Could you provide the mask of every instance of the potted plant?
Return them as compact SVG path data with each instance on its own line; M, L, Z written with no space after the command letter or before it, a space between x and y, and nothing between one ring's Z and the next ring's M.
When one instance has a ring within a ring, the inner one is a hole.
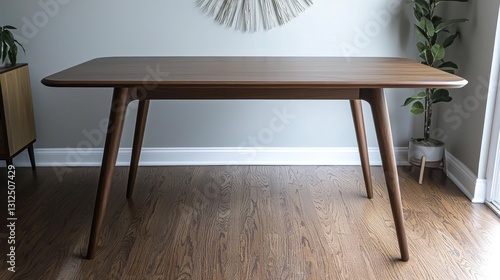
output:
M15 30L16 28L7 24L6 26L0 27L0 68L7 66L7 58L9 62L10 60L10 65L15 65L17 61L18 47L19 46L25 51L24 47L16 40L13 34L10 30Z
M444 2L468 2L468 0L411 0L416 21L415 27L418 35L423 39L417 43L417 47L421 63L453 74L459 67L453 62L445 59L446 53L446 48L453 44L455 40L459 35L458 31L451 29L457 24L468 20L463 18L447 20L437 15L436 8ZM403 106L407 106L411 105L410 112L416 115L424 114L424 137L411 139L409 145L409 162L415 164L420 164L423 156L425 156L426 162L441 162L444 154L444 142L431 138L432 105L441 102L450 102L452 99L447 89L428 88L406 99Z

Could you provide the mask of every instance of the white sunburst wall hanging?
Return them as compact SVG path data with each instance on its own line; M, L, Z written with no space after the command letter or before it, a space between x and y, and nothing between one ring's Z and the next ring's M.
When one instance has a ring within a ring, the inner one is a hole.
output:
M279 25L283 25L299 15L303 11L313 4L312 0L196 0L197 5L202 11L215 19L219 24L228 26L244 32L254 32L260 29L269 30Z

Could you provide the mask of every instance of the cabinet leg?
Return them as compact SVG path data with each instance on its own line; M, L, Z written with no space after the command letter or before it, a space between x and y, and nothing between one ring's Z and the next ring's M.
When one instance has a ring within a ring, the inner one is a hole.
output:
M33 172L34 171L36 170L36 166L34 152L34 148L32 143L27 149L28 149L28 152L32 168Z

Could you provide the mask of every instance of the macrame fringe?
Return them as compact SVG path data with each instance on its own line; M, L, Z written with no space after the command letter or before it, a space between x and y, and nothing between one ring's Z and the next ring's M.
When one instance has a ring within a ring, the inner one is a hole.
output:
M288 22L302 12L309 6L313 4L312 0L196 0L196 4L201 8L203 12L215 18L216 22L229 27L234 26L236 30L240 30L244 32L255 32L261 27L266 30L271 29L278 25L282 25Z

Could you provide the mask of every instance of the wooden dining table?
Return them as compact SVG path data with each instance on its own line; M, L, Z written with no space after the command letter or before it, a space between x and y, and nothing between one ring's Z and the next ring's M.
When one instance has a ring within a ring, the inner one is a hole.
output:
M468 84L465 79L404 58L369 57L362 58L324 57L104 57L91 60L46 77L41 81L44 85L52 87L101 88L114 88L113 94L93 218L87 253L88 260L94 258L103 225L128 104L135 99L139 101L127 188L127 198L131 200L144 135L150 100L349 100L353 118L368 199L373 196L366 138L362 109L362 99L370 105L374 123L402 261L409 261L409 253L405 231L403 210L388 110L383 88L458 88Z

